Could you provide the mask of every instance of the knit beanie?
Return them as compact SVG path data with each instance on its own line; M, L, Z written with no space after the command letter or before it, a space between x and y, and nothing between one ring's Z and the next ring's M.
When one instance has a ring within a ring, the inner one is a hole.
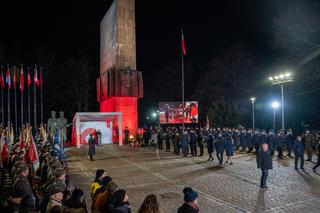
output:
M190 187L186 187L183 189L184 197L184 201L187 202L193 202L196 198L197 200L198 196L197 192L196 192Z

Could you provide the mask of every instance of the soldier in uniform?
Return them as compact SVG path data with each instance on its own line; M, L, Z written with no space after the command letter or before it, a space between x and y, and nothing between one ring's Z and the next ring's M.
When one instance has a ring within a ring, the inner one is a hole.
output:
M252 131L253 130L249 129L246 135L247 145L248 149L247 153L251 153L253 149L252 136Z
M297 136L297 137L294 143L295 162L295 169L298 170L298 162L300 158L300 169L304 169L304 150L301 136Z
M233 132L234 145L234 149L235 151L239 149L240 143L240 133L238 129L234 129L236 130Z
M277 146L278 156L277 156L279 159L283 159L283 154L284 142L284 138L282 132L283 131L279 131L278 135L277 135L276 139L277 143L276 141Z
M271 155L272 157L274 154L274 149L276 141L275 140L275 135L273 131L274 130L270 130L268 135L267 138L267 144L268 144Z
M224 137L223 139L222 134L220 131L218 134L218 137L215 143L216 155L219 162L219 165L222 165L223 160L224 144Z
M210 133L207 137L207 149L209 156L208 162L209 161L211 160L212 162L214 159L212 155L214 148L214 138L213 133Z
M28 195L32 196L32 197L34 201L34 207L35 205L35 197L28 179L29 171L29 169L26 163L22 162L22 164L21 162L16 170L16 174L17 176L15 180L14 180L12 197L11 202L12 202L15 209L19 209L20 204L23 197Z
M182 134L181 142L183 157L187 157L189 153L189 136L187 132L184 132L183 136Z
M305 139L305 144L307 155L307 160L305 161L310 161L310 162L312 161L313 149L314 138L311 132L309 131L311 130L307 130L306 132Z
M290 128L287 132L286 136L285 137L285 141L287 148L288 153L287 156L290 157L291 157L292 147L293 149L293 144L294 140L293 139L292 131Z
M53 135L57 128L57 122L56 113L55 111L51 111L51 118L48 119L48 130L47 130L50 136L53 137Z
M191 153L192 157L195 157L197 154L197 150L195 149L197 149L196 145L197 141L197 136L194 130L191 130L190 133L190 145Z
M88 152L88 156L89 156L91 161L95 160L93 159L93 155L95 155L95 149L96 141L96 137L95 139L92 133L91 133L89 138L88 141L89 147Z
M242 147L241 151L243 152L246 151L247 141L246 134L246 130L243 129L241 132L240 137L240 146Z
M203 130L201 127L200 131L199 129L197 135L198 135L197 140L198 145L200 150L200 152L199 156L203 156L204 142L204 137Z
M253 135L252 138L252 144L255 148L255 154L258 150L259 152L260 147L259 138L259 134L257 130L255 130Z

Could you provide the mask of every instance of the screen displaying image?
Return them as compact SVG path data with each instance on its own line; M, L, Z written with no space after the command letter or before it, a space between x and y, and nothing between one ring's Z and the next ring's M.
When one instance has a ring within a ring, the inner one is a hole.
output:
M196 101L189 101L185 102L184 110L182 106L182 102L160 102L159 105L159 119L161 124L178 124L183 122L184 120L184 123L198 123L198 102ZM183 111L185 112L183 116Z

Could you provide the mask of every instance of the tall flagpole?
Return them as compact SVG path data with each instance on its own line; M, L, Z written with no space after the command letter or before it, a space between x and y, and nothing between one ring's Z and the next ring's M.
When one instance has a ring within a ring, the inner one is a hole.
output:
M21 68L20 83L21 104L21 129L23 129L24 119L24 100L23 96L24 90L24 77L23 66L21 63Z
M17 111L17 102L16 87L16 66L14 66L14 74L13 81L14 87L14 91L15 107L15 131L16 133L18 132L18 128L17 124L18 126Z
M41 125L43 125L43 70L41 65L40 72L40 91L41 107Z
M7 99L8 97L8 127L10 128L11 123L10 114L10 96L11 82L11 78L10 80L11 76L10 77L9 63L7 66L6 81L6 82L8 86L8 90L7 90L8 92L7 97L8 95Z
M3 69L3 65L1 65L1 87L2 91L1 95L2 103L1 101L2 107L2 123L4 126L4 82Z
M36 132L37 128L37 108L36 93L36 79L35 79L37 76L36 77L37 73L37 68L35 64L34 75L34 129Z
M182 135L184 135L184 129L185 125L184 118L185 111L184 109L185 105L184 84L184 53L185 55L184 50L184 44L183 29L181 29L182 40L181 43L181 60L182 64L181 62L182 71L181 69L182 73L182 85L181 83L182 91L182 118L183 116L182 125Z
M30 126L31 124L31 114L30 110L31 112L30 99L30 80L31 82L30 75L30 67L28 67L27 82L28 80L27 84L28 90L28 122Z

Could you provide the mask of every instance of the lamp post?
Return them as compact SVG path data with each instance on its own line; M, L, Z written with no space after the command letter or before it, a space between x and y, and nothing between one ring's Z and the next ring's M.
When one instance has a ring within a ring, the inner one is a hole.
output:
M284 112L284 84L289 82L293 81L293 77L292 73L288 72L286 72L286 73L273 76L274 77L270 76L269 79L272 83L274 85L279 85L281 89L281 99L282 123L282 128L284 132L285 130Z
M255 106L254 108L255 100L256 100L255 97L251 97L250 99L252 104L252 127L254 131L255 129Z
M275 123L276 115L276 110L279 106L279 103L277 101L273 101L271 105L274 111L273 112L273 129L275 132L275 127L276 127Z

